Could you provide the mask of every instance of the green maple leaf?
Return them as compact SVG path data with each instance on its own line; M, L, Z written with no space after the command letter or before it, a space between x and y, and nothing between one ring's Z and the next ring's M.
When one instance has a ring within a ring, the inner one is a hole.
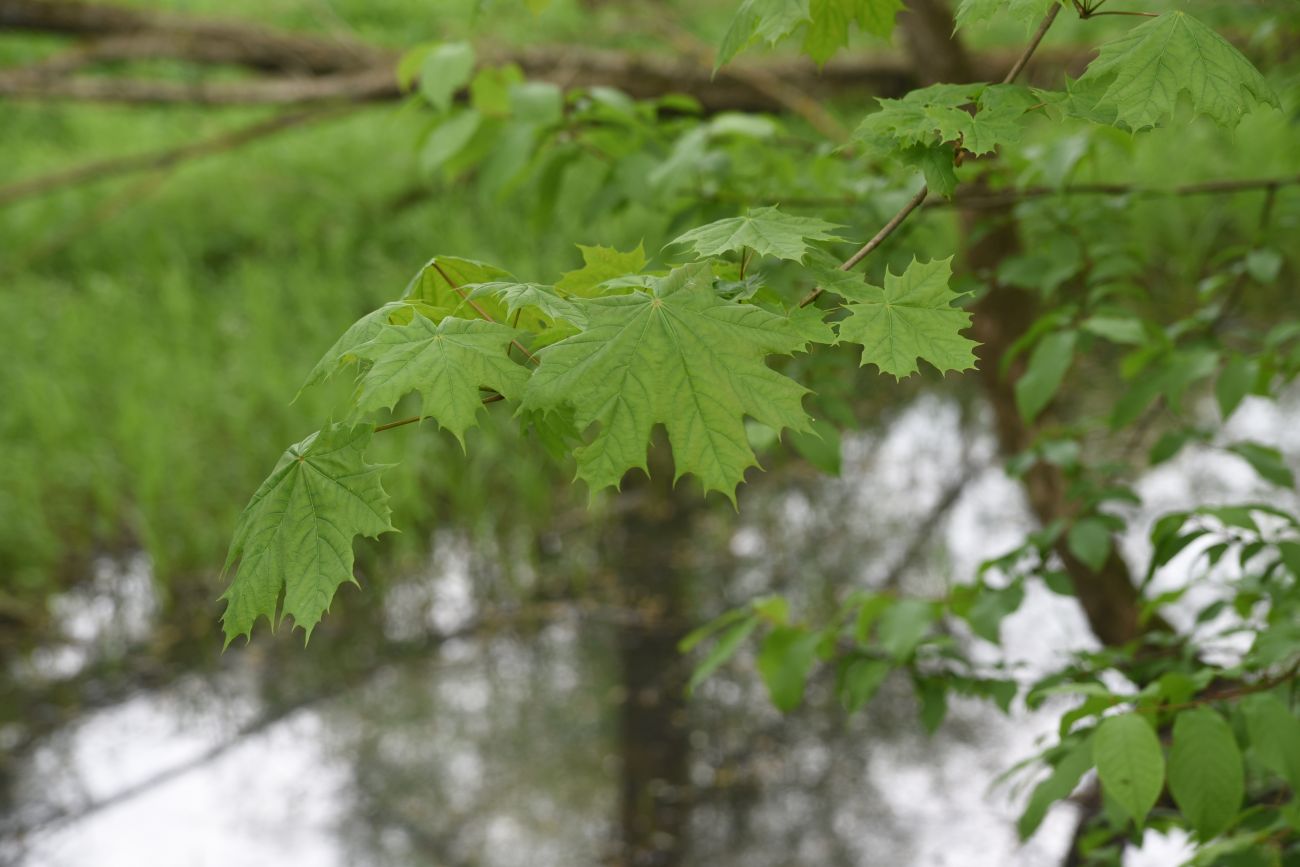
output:
M493 265L458 257L438 256L429 260L409 283L403 297L404 300L422 302L436 308L448 311L449 315L472 318L478 314L466 299L468 293L465 287L474 284L502 281L515 281L511 274ZM495 320L505 319L505 307L490 301L478 305Z
M360 379L357 405L362 411L393 407L402 396L417 390L423 399L422 412L452 433L464 447L464 431L476 424L476 415L483 407L480 388L491 389L510 399L518 396L529 375L527 370L509 358L508 349L517 331L497 323L448 317L436 324L424 317L415 317L407 326L385 326L373 339L355 349L357 355L373 362Z
M961 107L974 103L982 86L978 84L938 84L917 89L898 99L879 98L880 109L865 118L854 133L854 138L867 142L885 140L884 148L951 140L956 138L964 121L960 115L970 116ZM935 139L941 128L952 132L939 139Z
M955 13L955 21L958 27L962 27L989 20L999 14L1004 13L1017 20L1027 24L1037 22L1045 16L1054 0L962 0Z
M364 316L351 325L326 352L313 368L299 390L299 394L308 387L326 381L345 366L360 360L356 352L357 347L372 339L387 325L402 325L408 323L418 314L437 322L449 315L452 310L445 308L437 308L420 301L397 301L388 303Z
M744 216L724 219L686 232L670 243L690 245L699 256L708 257L750 248L759 255L771 255L785 260L800 261L808 254L808 241L838 241L843 239L829 232L839 226L817 218L803 217L784 214L774 207L752 209Z
M352 540L357 534L373 537L392 529L386 495L378 478L383 467L366 463L363 456L373 432L371 427L334 424L288 448L241 514L227 559L226 568L239 561L236 577L223 595L227 607L222 618L226 647L239 635L249 636L258 618L265 616L275 626L287 615L310 636L342 582L354 582Z
M365 315L350 326L326 352L312 369L298 393L310 386L327 380L345 364L356 359L355 348L373 338L386 325L392 322L392 317L400 311L411 309L406 302L391 302Z
M845 306L851 315L839 324L839 339L863 345L862 365L875 364L881 371L901 379L918 371L917 359L924 359L939 371L964 370L974 367L975 360L972 350L978 344L958 333L970 324L970 314L950 305L962 295L950 290L951 258L924 263L914 260L901 276L886 272L883 288L862 284L862 288L851 290L844 284L828 287L844 294L854 302Z
M1080 84L1105 83L1106 89L1096 104L1099 111L1113 110L1120 124L1137 131L1173 117L1180 96L1186 94L1195 113L1208 115L1223 126L1234 127L1248 109L1263 103L1281 107L1277 97L1257 69L1240 52L1217 32L1179 10L1151 19L1101 47L1100 54L1080 79Z
M901 99L880 99L880 110L867 116L854 133L854 138L883 154L920 146L929 147L948 142L957 143L978 156L990 152L1000 144L1018 142L1026 113L1037 101L1028 89L1014 85L940 84L913 91Z
M776 429L809 430L809 418L800 405L807 390L763 363L768 354L788 354L806 347L807 336L788 319L755 306L724 300L713 291L710 265L706 262L685 266L656 281L652 291L596 299L587 303L588 325L584 331L540 352L540 365L527 385L522 405L528 411L560 411L571 406L578 431L599 426L589 444L576 449L579 475L595 490L618 485L626 470L647 467L646 454L654 424L664 424L672 449L677 478L692 472L708 490L719 490L735 502L735 489L747 468L757 464L745 433L745 415Z
M639 244L635 249L624 252L609 247L577 245L584 259L584 266L577 270L566 272L555 285L556 292L562 295L589 298L611 293L602 290L602 284L609 280L640 272L647 262L643 246Z
M529 310L534 310L550 320L561 320L581 327L585 322L585 315L579 306L561 296L551 287L534 283L492 282L465 287L473 299L488 297L501 299L506 304L508 316L513 320L517 315Z
M790 35L802 25L811 21L809 0L744 0L733 17L720 45L715 65L715 71L729 61L744 48L759 40L774 44Z
M855 23L864 31L883 38L889 37L893 29L896 15L903 7L902 0L811 0L810 19L802 48L819 64L825 63L837 50L848 44L850 25Z

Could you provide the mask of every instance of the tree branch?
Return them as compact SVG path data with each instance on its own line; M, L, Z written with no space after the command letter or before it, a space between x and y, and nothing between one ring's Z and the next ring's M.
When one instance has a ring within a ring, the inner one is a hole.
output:
M1300 175L1267 178L1221 179L1189 183L1167 188L1149 187L1126 183L1109 183L1078 184L1061 187L1033 187L987 193L957 194L950 200L932 200L926 205L933 208L999 209L1022 201L1054 196L1065 197L1074 195L1133 196L1149 197L1170 196L1183 197L1222 194L1260 190L1271 190L1300 184Z
M63 53L26 67L0 72L0 96L27 99L59 99L136 104L194 103L216 105L254 104L296 105L326 101L391 101L403 97L394 76L398 53L334 36L294 33L242 22L195 18L109 4L45 0L0 0L0 31L26 31L91 39ZM907 58L893 53L833 60L820 69L808 59L747 60L732 64L717 76L694 56L639 55L574 46L510 48L484 44L478 54L483 65L517 64L529 78L569 87L610 86L642 99L680 92L696 98L707 112L797 110L829 129L835 120L819 108L826 99L853 95L901 95L919 82ZM200 64L222 64L278 74L237 81L179 82L68 74L97 63L141 59L171 59ZM984 81L1000 77L1016 61L1004 54L990 54L971 61ZM1070 48L1056 57L1056 63L1076 73L1087 62L1088 52Z
M849 271L881 245L927 198L929 190L928 185L924 185L876 235L839 266L840 271ZM1002 84L1010 84L1018 77L1038 48L1060 11L1060 6L1053 2L1052 7L1043 20L1029 44L1002 79ZM802 299L798 306L802 308L812 304L824 292L824 288L819 286Z
M64 187L142 172L166 169L184 161L228 151L253 141L306 124L341 117L347 110L332 109L279 115L211 138L173 148L91 162L69 169L22 180L0 189L0 207L30 197L45 194Z
M23 31L89 38L124 37L113 40L113 46L149 46L153 53L142 56L167 57L205 62L237 64L260 70L314 75L372 68L392 54L363 43L330 36L293 33L248 23L157 12L141 8L66 0L0 0L0 31Z

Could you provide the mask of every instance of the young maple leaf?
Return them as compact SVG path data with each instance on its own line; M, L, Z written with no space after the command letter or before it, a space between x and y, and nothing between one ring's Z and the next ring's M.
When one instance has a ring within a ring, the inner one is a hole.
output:
M666 426L678 478L689 472L699 477L706 491L717 489L735 502L735 488L756 460L747 440L744 417L751 417L776 429L808 430L810 421L801 404L807 389L767 367L763 359L770 354L789 354L807 346L807 330L788 319L755 306L722 299L712 289L709 262L684 266L655 281L652 289L587 301L587 329L539 352L540 365L526 386L522 406L525 411L558 411L571 406L578 431L599 426L589 443L577 449L578 473L595 490L618 485L626 470L647 467L647 450L655 423Z
M810 19L802 48L819 64L825 63L839 49L848 45L850 24L855 22L862 31L887 39L893 31L896 15L903 7L902 0L810 0Z
M630 251L620 251L613 248L598 246L587 246L578 244L584 263L582 268L564 273L554 287L557 293L566 297L595 297L605 294L620 294L603 291L601 284L611 279L641 272L647 262L642 243Z
M422 412L455 435L464 449L464 432L475 424L477 413L483 409L481 388L491 389L510 399L519 395L529 372L507 355L515 330L497 323L448 317L437 323L418 315L405 326L386 326L373 339L355 348L356 356L373 361L360 380L357 406L361 411L390 408L407 393L418 390L423 400Z
M724 219L690 230L670 243L690 245L699 256L708 257L750 249L760 256L769 255L792 261L802 260L808 251L808 240L838 241L843 239L831 233L838 225L816 218L788 215L771 206L749 210L744 216Z
M471 299L496 298L504 302L512 321L520 313L531 309L550 319L561 320L579 326L585 322L585 315L579 306L563 297L552 287L535 283L519 283L499 281L473 285L466 287Z
M1179 10L1151 19L1101 47L1100 54L1079 80L1080 84L1095 83L1106 88L1097 103L1097 110L1113 110L1119 123L1138 131L1172 117L1181 94L1186 94L1195 113L1208 115L1223 126L1235 127L1248 108L1263 103L1281 107L1277 97L1257 69L1237 49L1217 32Z
M809 0L743 0L733 17L719 46L714 68L715 72L732 59L742 50L756 41L761 40L771 45L787 37L810 20Z
M961 0L955 15L955 22L959 28L994 18L997 14L1004 13L1023 23L1038 22L1050 7L1044 0Z
M352 540L357 535L375 537L392 529L387 499L379 478L382 466L365 463L364 452L374 431L369 425L351 426L335 423L287 449L268 478L261 484L240 517L225 566L240 562L234 579L222 598L228 603L222 618L227 647L239 635L250 635L256 620L265 615L274 626L286 614L310 636L342 582L354 582Z
M851 315L839 324L839 339L863 345L861 365L875 364L881 371L901 379L918 371L917 359L924 359L940 371L971 369L975 361L972 350L978 344L958 333L970 325L971 315L950 305L961 295L949 289L951 258L923 263L914 260L901 276L886 272L883 288L865 284L850 290L847 284L830 288L856 302L845 306Z

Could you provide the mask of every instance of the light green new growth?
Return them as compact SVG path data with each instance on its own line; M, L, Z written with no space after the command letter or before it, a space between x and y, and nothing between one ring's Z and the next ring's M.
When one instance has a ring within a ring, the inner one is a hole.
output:
M535 411L555 411L570 405L579 431L599 425L590 443L577 449L578 474L595 490L618 485L628 469L647 469L647 450L655 423L667 428L678 478L687 473L697 475L706 491L717 489L732 499L746 469L757 464L746 437L744 419L747 415L775 429L809 430L809 419L801 404L806 388L767 367L763 359L771 353L788 354L806 347L807 337L788 319L754 306L725 301L713 291L709 262L682 267L657 280L652 291L594 299L586 304L590 322L584 331L540 352L540 365L526 387L522 407Z
M265 615L275 627L286 614L310 636L342 582L354 582L352 540L357 534L373 537L392 529L387 499L379 478L382 467L364 462L364 451L373 433L371 425L350 426L336 423L288 448L271 474L261 485L241 515L224 568L240 562L232 584L222 597L227 604L222 620L227 646L239 635L249 636L257 619Z
M733 17L719 47L715 69L725 65L738 53L759 40L772 45L803 29L804 35L802 49L820 65L848 43L850 25L856 23L859 28L874 35L887 38L892 32L896 15L903 7L902 0L745 0Z
M810 21L811 15L809 0L744 0L737 11L722 39L715 62L715 70L726 64L739 52L759 39L771 45L789 36L800 26Z
M476 423L476 414L483 408L481 389L489 389L509 398L517 397L528 378L528 371L509 357L508 351L516 331L498 323L448 317L437 323L418 315L406 326L386 326L372 340L356 348L357 355L373 362L360 379L357 406L362 411L392 408L402 396L417 390L423 399L422 412L452 433L464 447L464 432Z
M855 289L842 282L830 288L855 302L845 306L851 315L839 324L838 339L861 344L863 348L861 365L874 364L883 372L901 379L918 371L917 359L928 361L940 372L968 370L976 364L972 349L978 344L958 333L970 325L971 315L950 305L962 295L949 289L952 262L950 258L923 263L914 260L901 276L886 272L883 288L863 283Z
M775 207L764 207L749 210L744 216L724 219L690 230L670 243L690 245L699 256L708 257L750 249L761 256L771 255L785 260L800 261L808 254L808 240L836 241L843 240L830 232L839 225L816 218L793 216L782 213Z
M375 337L383 327L391 322L393 315L404 309L409 310L411 306L404 302L391 302L367 314L350 326L326 352L313 368L303 385L302 390L326 380L339 370L343 365L356 360L355 348Z
M565 273L555 285L555 291L564 296L588 298L610 293L603 292L600 287L605 281L640 272L647 262L643 246L639 244L635 249L625 252L603 246L587 246L578 244L585 264L582 268Z
M850 24L856 23L861 30L886 39L892 32L897 14L903 7L902 0L812 0L810 7L811 18L802 46L804 51L819 64L825 63L839 49L848 45Z
M506 304L508 314L512 318L531 309L550 319L563 321L579 326L585 324L586 316L578 305L560 296L552 287L534 283L492 282L465 287L471 299L498 298Z
M955 13L955 21L959 28L986 21L1003 12L1012 18L1027 24L1036 22L1042 18L1050 7L1046 0L962 0Z
M421 302L433 307L446 310L448 314L472 319L477 314L466 299L467 292L464 287L474 284L502 281L514 282L514 276L498 267L473 260L448 256L437 256L430 260L409 283L402 299ZM505 308L501 305L490 302L481 306L495 319L505 319Z
M1096 104L1099 111L1114 111L1118 122L1136 131L1172 118L1181 95L1185 93L1195 114L1206 114L1224 126L1235 127L1248 109L1263 103L1280 106L1279 100L1257 69L1229 42L1206 25L1180 11L1171 11L1137 26L1123 36L1102 46L1099 53L1079 82L1107 87Z
M993 151L999 144L1019 141L1024 115L1037 103L1030 91L1015 85L941 84L913 91L901 99L880 99L880 110L867 116L853 133L855 139L884 154L917 145L929 146L941 143L958 143L973 154L980 155ZM975 107L974 114L966 106Z

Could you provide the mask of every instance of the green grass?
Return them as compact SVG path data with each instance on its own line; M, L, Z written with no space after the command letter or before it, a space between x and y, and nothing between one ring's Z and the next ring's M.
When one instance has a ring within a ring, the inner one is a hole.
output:
M638 226L587 227L562 218L540 227L517 202L486 199L460 185L413 197L418 119L381 108L293 132L162 175L112 181L19 204L0 212L5 290L0 296L0 340L10 359L0 370L0 452L5 455L5 484L0 487L0 566L15 594L40 596L58 581L59 567L92 551L142 545L152 556L159 579L214 572L220 565L236 515L282 449L330 418L339 389L310 390L292 407L289 402L312 364L354 318L396 296L427 257L439 253L471 256L499 263L528 277L555 275L579 264L572 240L608 241L637 236ZM190 113L28 108L6 110L15 120L0 132L0 149L17 154L23 176L103 152L126 152L195 135ZM402 526L410 530L433 518L434 485L467 510L502 473L490 461L504 434L476 439L478 458L466 465L449 438L424 428L384 436L379 456L416 453L390 480ZM535 491L545 487L546 471L528 476ZM107 201L113 213L94 216Z

